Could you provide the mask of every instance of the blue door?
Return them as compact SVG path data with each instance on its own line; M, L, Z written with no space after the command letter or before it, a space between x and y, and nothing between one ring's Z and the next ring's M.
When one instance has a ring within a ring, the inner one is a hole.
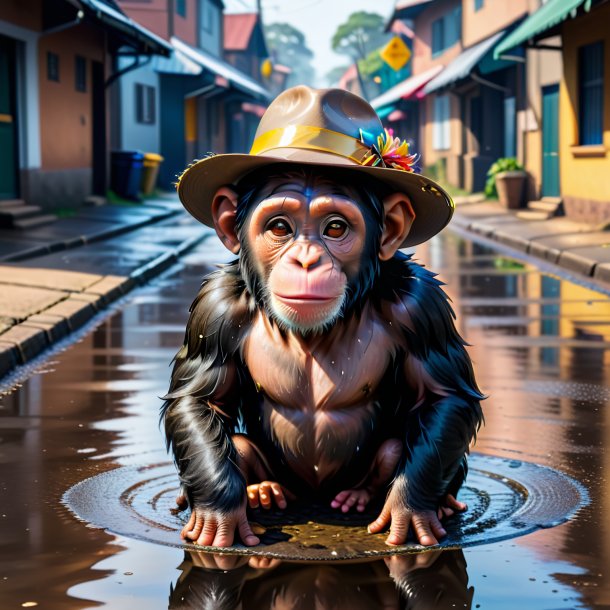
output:
M542 88L542 196L551 196L556 197L560 195L559 163L559 85L552 85Z
M0 199L12 199L18 195L18 183L17 176L18 166L16 120L15 97L15 43L10 39L0 36L0 166Z

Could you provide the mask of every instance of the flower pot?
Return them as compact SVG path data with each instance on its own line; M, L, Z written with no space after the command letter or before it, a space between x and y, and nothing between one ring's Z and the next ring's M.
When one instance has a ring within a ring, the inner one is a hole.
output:
M498 173L495 178L496 188L500 202L506 209L517 209L522 207L524 190L527 174L525 171L515 170L517 171L507 171Z

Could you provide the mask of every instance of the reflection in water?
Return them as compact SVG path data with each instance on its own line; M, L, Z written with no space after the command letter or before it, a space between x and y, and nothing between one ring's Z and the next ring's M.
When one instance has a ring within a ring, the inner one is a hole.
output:
M367 563L333 563L295 564L267 558L226 556L203 553L186 553L180 568L182 572L170 594L169 608L173 610L200 610L206 608L217 610L314 610L355 610L375 608L390 610L406 608L415 610L471 608L475 588L469 587L466 562L462 551L433 551L419 554L395 556Z
M243 608L270 606L298 593L312 601L314 589L325 602L340 596L344 607L364 606L381 609L387 598L390 607L437 607L452 597L456 608L468 606L470 591L475 590L471 606L496 610L610 607L610 520L610 450L610 302L606 296L545 274L447 232L439 238L417 247L416 258L439 273L453 302L461 332L470 347L480 383L490 397L485 403L486 426L479 434L476 450L504 457L534 461L565 471L588 486L593 504L570 523L515 540L466 550L468 581L458 563L449 569L452 554L444 553L430 567L418 569L393 568L380 561L369 564L314 565L241 566L225 574L230 591L240 594ZM158 426L159 398L167 390L171 359L182 340L189 305L211 261L220 261L225 254L211 239L183 260L180 267L134 294L124 308L69 349L55 356L10 394L0 395L0 608L17 608L31 600L54 610L78 610L106 603L111 610L166 609L168 588L183 551L114 536L85 527L60 506L61 494L74 483L104 470L141 461L143 454L161 449L163 442ZM173 608L192 601L214 572L189 558L172 595ZM439 602L435 601L441 579L446 583ZM216 608L214 597L207 607Z

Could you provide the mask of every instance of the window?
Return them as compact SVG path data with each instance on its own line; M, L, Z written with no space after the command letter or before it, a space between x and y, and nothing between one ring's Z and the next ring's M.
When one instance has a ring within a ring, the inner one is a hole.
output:
M214 22L215 12L214 8L209 1L203 3L203 21L202 25L204 30L209 33L213 33L214 29Z
M444 18L435 20L432 24L432 53L433 55L441 53L445 48L444 44L445 36L444 29L445 31L445 22Z
M579 144L584 145L594 145L603 143L603 129L604 101L603 97L604 79L603 42L593 43L579 48Z
M80 56L75 56L75 87L76 91L83 92L87 92L87 64L86 59Z
M476 12L482 9L484 5L484 0L474 0L474 11Z
M432 22L432 55L434 56L439 54L459 41L461 37L461 6L458 6L442 17Z
M178 15L182 17L186 17L186 11L187 13L186 4L186 0L176 0L175 8Z
M59 56L56 54L48 51L47 56L47 76L48 80L52 81L59 82Z
M142 84L135 84L135 99L136 121L142 124L155 124L155 88L151 86Z
M448 95L436 97L433 102L433 150L448 150L450 147L450 101Z

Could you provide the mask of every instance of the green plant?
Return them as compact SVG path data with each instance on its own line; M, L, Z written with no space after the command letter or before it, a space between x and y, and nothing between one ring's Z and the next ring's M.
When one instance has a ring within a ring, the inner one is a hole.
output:
M487 179L485 187L485 196L488 198L498 198L495 181L496 175L502 172L511 171L523 171L524 167L513 157L508 157L506 158L499 158L491 165L487 173Z

